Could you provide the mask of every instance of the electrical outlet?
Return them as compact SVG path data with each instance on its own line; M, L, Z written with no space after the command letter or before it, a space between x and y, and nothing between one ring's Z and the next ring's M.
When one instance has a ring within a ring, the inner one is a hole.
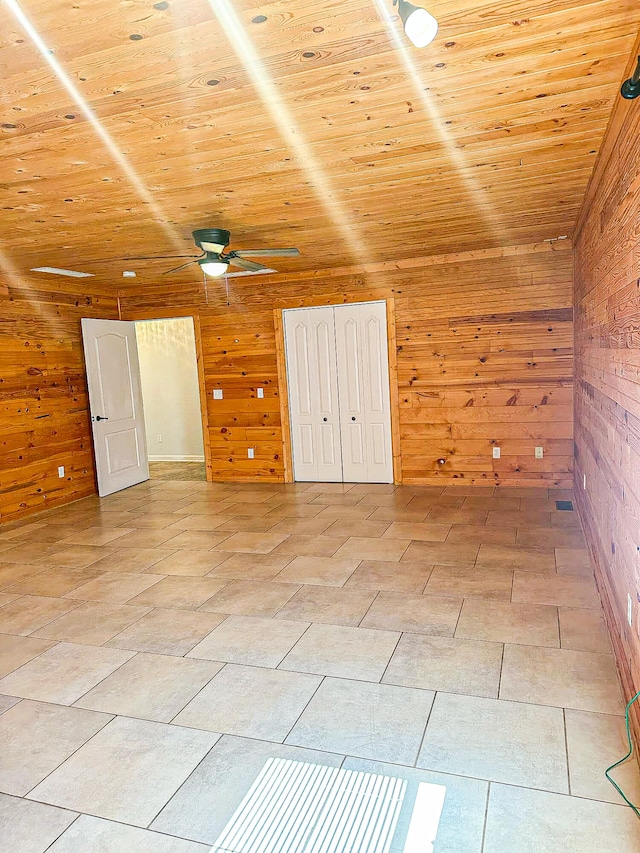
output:
M64 478L65 474L65 470L64 466L59 466L58 469L58 477L60 478Z
M264 398L264 389L262 388L257 388L257 398L261 398L260 399Z
M161 433L157 434L157 441L158 443L162 443L163 441L163 437Z
M534 454L535 458L539 459L543 458L544 452L544 450L542 446L536 446L534 450Z
M248 448L248 458L250 459L254 459L254 448Z
M630 594L628 594L627 609L627 619L629 626L633 626L633 602Z
M224 399L223 398L223 393L222 389L214 389L213 392L213 399L218 400Z
M500 447L493 447L493 452L492 450L493 458L498 460L501 456L501 451Z

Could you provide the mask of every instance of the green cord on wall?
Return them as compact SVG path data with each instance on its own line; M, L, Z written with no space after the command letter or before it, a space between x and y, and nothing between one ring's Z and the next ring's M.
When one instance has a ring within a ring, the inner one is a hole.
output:
M626 707L625 716L626 731L629 749L626 755L621 759L606 769L605 774L608 780L615 788L624 800L631 808L640 819L640 808L632 803L627 797L622 790L610 775L610 771L622 764L630 758L633 752L633 744L630 731L629 718L629 711L632 704L640 698L640 690L628 703Z

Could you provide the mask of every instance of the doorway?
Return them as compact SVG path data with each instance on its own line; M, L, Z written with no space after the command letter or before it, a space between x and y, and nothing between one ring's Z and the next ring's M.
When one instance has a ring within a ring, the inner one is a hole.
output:
M283 310L283 321L294 480L299 481L392 483L394 478L392 446L386 301Z
M203 377L199 368L194 318L184 317L139 322L83 319L82 325L98 490L100 496L108 495L155 476L166 478L169 465L172 479L206 479L206 436L202 389Z

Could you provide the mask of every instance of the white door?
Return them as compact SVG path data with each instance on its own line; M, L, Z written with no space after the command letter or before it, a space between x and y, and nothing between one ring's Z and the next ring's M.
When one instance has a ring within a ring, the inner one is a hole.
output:
M88 385L88 390L99 495L104 496L149 479L135 327L133 322L102 320L82 318L82 328Z
M296 481L342 482L342 470L335 345L334 313L331 307L314 309L296 309L284 312L284 324L289 392L290 417L292 436L294 477Z
M343 478L345 482L393 482L388 354L385 301L342 305L335 308L335 320L342 450Z
M388 363L385 301L307 309L293 309L284 312L284 322L292 440L294 476L296 480L330 482L393 482Z

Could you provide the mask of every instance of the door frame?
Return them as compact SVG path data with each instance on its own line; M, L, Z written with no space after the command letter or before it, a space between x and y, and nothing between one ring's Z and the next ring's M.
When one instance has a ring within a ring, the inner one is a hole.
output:
M400 434L399 392L398 387L395 300L392 296L381 299L359 299L304 305L305 308L335 307L344 304L359 304L371 302L386 302L387 341L390 401L391 436L393 481L394 485L402 485L402 468ZM294 483L293 456L290 416L288 376L287 372L283 312L290 309L286 307L273 308L277 370L283 450L284 483ZM290 307L303 307L298 304Z

